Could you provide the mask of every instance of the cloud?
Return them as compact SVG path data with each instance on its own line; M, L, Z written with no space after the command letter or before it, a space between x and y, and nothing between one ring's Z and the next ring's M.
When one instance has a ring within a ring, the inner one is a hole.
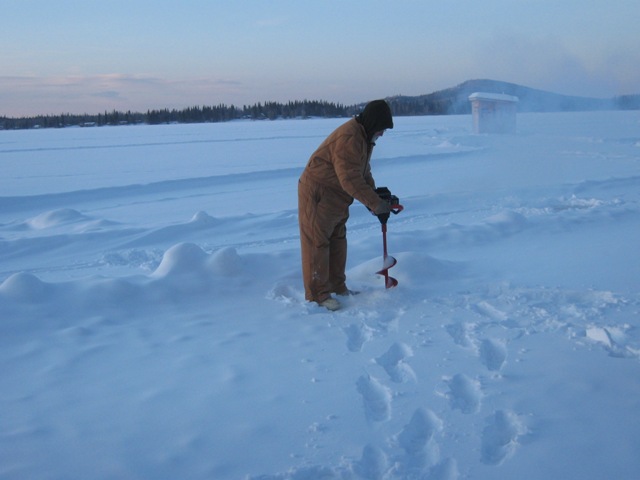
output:
M92 96L96 97L113 99L120 98L121 98L121 96L120 92L119 92L111 90L107 91L104 91L93 93Z
M207 104L232 103L225 99L245 91L243 83L232 78L188 78L168 79L147 75L138 75L115 73L96 75L73 75L40 77L36 76L0 76L0 116L16 117L43 114L76 113L97 113L104 110L122 110L143 111L160 108L182 108L195 105Z
M627 53L616 56L586 48L582 50L571 48L559 37L549 36L535 38L523 36L515 33L494 36L484 42L479 41L469 59L468 71L476 72L475 78L488 78L513 82L562 94L597 97L611 97L619 93L624 85L631 89L634 84L636 91L640 89L640 77L635 66L640 58L637 53ZM612 58L619 58L618 63Z

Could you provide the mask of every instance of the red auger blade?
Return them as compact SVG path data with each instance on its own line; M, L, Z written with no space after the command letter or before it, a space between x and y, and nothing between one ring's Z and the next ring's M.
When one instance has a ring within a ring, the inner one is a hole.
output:
M388 271L391 268L396 265L397 261L396 258L387 254L387 248L386 233L387 231L386 224L382 224L383 244L383 268L376 273L384 276L385 280L385 288L387 289L396 287L398 285L398 281L394 277L389 276Z
M398 285L398 281L394 278L389 276L388 271L391 268L396 265L397 261L393 256L389 256L387 252L387 240L386 236L387 230L387 222L389 215L385 217L379 216L382 225L383 243L383 268L376 273L385 277L385 288L387 289L396 287ZM398 203L391 206L391 213L396 214L400 213L404 207Z
M396 265L397 261L395 257L388 255L383 258L383 267L381 271L390 269L391 268Z
M376 273L384 276L385 280L385 288L389 289L394 287L398 285L398 281L393 277L389 276L388 271L391 268L398 262L393 256L387 256L383 260L383 268Z

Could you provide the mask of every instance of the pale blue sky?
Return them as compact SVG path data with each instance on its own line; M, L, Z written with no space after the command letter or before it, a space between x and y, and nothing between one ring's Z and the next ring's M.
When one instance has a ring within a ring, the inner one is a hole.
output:
M468 79L485 78L507 81L565 94L603 97L640 92L640 2L636 0L386 0L343 0L339 1L275 0L220 1L188 0L0 0L0 117L56 113L97 113L109 109L143 111L152 108L177 108L224 103L240 106L257 102L314 99L351 104L398 94L419 95L456 85Z

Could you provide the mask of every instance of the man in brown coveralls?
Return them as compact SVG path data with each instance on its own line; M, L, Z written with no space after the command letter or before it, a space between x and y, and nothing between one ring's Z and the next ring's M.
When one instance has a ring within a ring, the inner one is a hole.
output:
M347 255L346 224L349 214L349 207L355 198L377 215L389 214L391 206L377 195L370 167L370 159L375 142L386 130L394 127L390 108L384 100L376 100L367 104L362 112L333 131L311 156L300 178L298 188L298 203L303 277L306 300L315 302L330 310L338 310L341 306L332 293L343 296L356 293L347 288L345 271Z

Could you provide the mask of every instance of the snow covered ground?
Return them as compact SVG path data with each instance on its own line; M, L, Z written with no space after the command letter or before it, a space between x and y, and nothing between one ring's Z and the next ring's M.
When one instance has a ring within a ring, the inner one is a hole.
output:
M471 135L471 116L399 118L374 150L373 176L399 196L406 209L389 220L388 247L399 263L388 272L400 282L397 289L385 290L380 276L382 240L379 222L356 202L350 211L348 285L363 292L334 314L303 301L297 226L297 179L310 153L343 119L334 119L0 132L0 479L437 479L637 479L640 471L640 253L640 112L519 114L517 135Z

